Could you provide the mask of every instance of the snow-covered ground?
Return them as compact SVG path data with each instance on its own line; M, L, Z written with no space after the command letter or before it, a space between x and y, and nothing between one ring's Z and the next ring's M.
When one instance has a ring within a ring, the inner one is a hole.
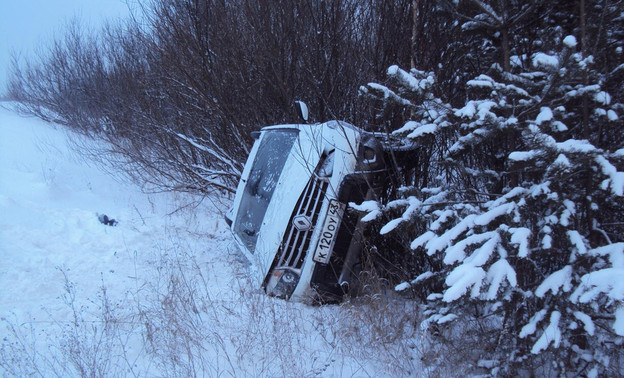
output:
M58 298L63 289L63 272L76 284L76 288L88 296L104 284L113 292L121 292L134 283L137 269L145 269L152 258L150 251L165 242L167 235L164 230L187 230L186 240L198 245L202 242L215 243L217 238L201 237L209 228L223 239L225 231L218 214L203 206L194 219L185 214L167 215L179 205L171 195L149 196L141 193L137 186L114 178L101 171L68 148L66 133L61 129L32 118L22 118L3 109L0 116L0 245L0 288L0 308L3 316L13 314L22 320L27 317L42 318L49 312L58 310ZM119 221L116 227L107 226L98 221L98 214L104 214Z
M247 266L230 237L220 212L228 203L215 203L215 199L194 203L192 198L171 194L144 194L135 184L113 177L69 148L67 131L33 118L23 118L6 109L0 109L0 306L1 328L0 368L4 375L77 376L189 376L369 376L420 375L418 359L422 346L414 336L410 314L416 310L408 302L371 300L337 306L312 307L270 298L251 286ZM119 222L113 227L102 224L97 217L103 213Z

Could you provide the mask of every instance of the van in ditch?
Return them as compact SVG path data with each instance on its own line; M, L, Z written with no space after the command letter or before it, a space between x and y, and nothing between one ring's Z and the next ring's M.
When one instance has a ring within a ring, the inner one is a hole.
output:
M359 214L348 206L350 202L358 203L376 197L384 181L386 168L381 144L375 136L345 122L332 121L318 124L294 124L265 127L258 134L243 171L232 208L226 217L237 244L250 261L257 276L257 283L270 295L282 298L308 302L337 301L357 288L363 240L362 228Z

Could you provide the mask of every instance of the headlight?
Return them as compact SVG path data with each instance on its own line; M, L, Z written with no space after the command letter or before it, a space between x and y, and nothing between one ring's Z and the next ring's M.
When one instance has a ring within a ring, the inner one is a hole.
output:
M365 163L370 164L374 163L376 160L376 152L373 148L366 146L364 146L363 151L363 159Z
M266 287L267 294L278 297L288 299L292 294L299 280L299 274L294 270L287 268L278 267L273 270Z
M333 173L334 161L334 151L331 151L324 159L320 166L318 168L316 173L318 177L331 177Z
M371 134L363 134L360 143L357 159L358 159L357 170L375 170L383 168L383 157L379 154L383 151L379 141Z

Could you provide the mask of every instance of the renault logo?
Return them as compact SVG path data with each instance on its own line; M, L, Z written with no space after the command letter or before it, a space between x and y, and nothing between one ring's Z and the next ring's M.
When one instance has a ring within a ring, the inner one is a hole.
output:
M297 230L301 232L310 230L312 227L312 223L309 217L303 214L294 217L292 222L294 226Z

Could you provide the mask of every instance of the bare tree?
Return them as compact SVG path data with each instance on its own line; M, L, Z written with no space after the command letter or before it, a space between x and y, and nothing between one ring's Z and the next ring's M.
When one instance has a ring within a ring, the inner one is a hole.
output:
M357 97L359 83L372 79L371 71L380 76L388 64L409 61L409 41L401 45L401 34L410 27L396 21L398 17L411 18L410 2L311 0L281 3L263 0L153 0L142 4L146 14L123 24L108 26L99 33L89 33L73 22L62 38L54 41L50 49L41 51L36 60L22 64L16 61L11 74L9 92L25 112L66 125L91 138L102 139L108 143L103 151L85 150L106 161L122 167L140 181L158 189L202 192L233 191L252 140L248 133L265 125L294 121L293 100L307 101L316 120L342 119L374 127L368 120L367 105Z

